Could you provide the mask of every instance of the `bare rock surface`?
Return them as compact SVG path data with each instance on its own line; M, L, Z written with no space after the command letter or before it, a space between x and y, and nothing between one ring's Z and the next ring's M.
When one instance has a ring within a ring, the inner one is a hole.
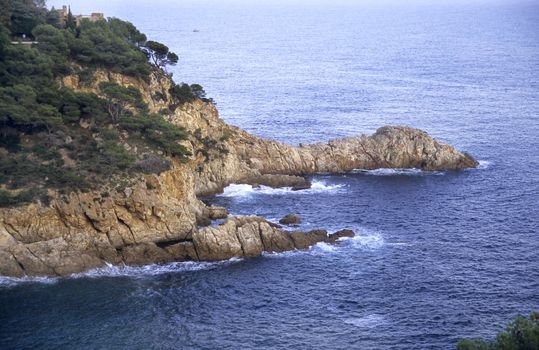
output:
M328 237L327 231L323 230L314 230L306 233L302 232L295 232L290 235L293 241L296 248L299 249L305 249L318 243L326 241Z
M211 206L209 208L209 218L213 220L219 219L223 219L227 218L228 214L229 214L227 209L223 207Z
M323 230L315 230L307 232L290 232L282 229L271 224L263 218L254 216L249 216L245 217L233 217L228 219L224 224L214 227L205 228L196 232L193 236L193 243L198 254L198 259L212 261L229 259L235 257L250 257L259 255L263 252L282 252L297 249L306 249L320 242L325 242L329 240L327 231Z
M347 229L343 229L331 234L330 233L328 237L325 241L328 243L333 243L337 242L340 238L346 238L344 237L350 238L355 236L355 235L354 231Z

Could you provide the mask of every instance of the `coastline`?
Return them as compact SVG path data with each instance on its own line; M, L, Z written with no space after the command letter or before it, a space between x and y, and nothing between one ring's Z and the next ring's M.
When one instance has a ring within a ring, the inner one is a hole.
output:
M430 171L476 167L478 163L471 157L433 139L423 131L407 127L382 127L372 136L361 136L296 147L256 137L236 127L230 126L222 121L214 104L198 100L180 107L168 118L171 123L183 127L194 135L184 145L194 154L186 163L174 161L171 170L157 174L137 176L120 192L113 187L85 193L71 193L65 197L56 193L48 206L35 203L19 207L0 209L0 275L11 276L65 276L110 264L117 265L134 265L192 260L220 260L240 256L250 256L237 247L231 251L223 233L231 231L226 224L213 228L203 228L217 215L198 198L219 193L229 184L263 185L275 188L288 186L299 190L311 187L303 176L320 173L344 173L360 169L399 168L415 168ZM62 81L63 85L81 91L96 91L99 82L112 81L127 86L137 87L152 111L162 109L164 104L151 98L157 90L163 91L173 83L169 78L159 73L154 73L150 83L116 74L97 71L92 87L80 86L76 76L65 77ZM257 248L256 252L297 249L286 237L291 233L283 230L272 232L272 237L282 243ZM209 247L202 257L196 252L204 246Z

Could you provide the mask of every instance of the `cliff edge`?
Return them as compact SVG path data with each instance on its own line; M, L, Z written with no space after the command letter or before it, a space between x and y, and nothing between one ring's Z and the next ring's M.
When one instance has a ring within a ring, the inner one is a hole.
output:
M208 207L197 197L219 193L226 186L233 183L262 184L274 187L289 186L299 189L310 187L304 176L309 174L349 172L356 169L395 168L418 168L426 170L464 169L477 166L477 162L470 156L435 140L423 131L403 126L384 126L372 135L347 138L297 147L257 137L222 121L214 104L197 99L180 106L166 117L169 122L185 129L189 136L181 143L192 154L186 162L172 158L170 169L156 174L136 174L121 188L111 185L85 192L76 191L66 194L51 190L49 203L32 203L16 207L0 208L0 275L15 276L32 275L66 275L109 264L142 264L172 261L227 259L236 256L253 256L265 251L279 251L303 248L319 241L332 240L325 231L300 234L303 238L256 217L230 218L220 226L201 227L212 219L227 217L223 208ZM97 69L92 84L81 84L77 75L62 77L61 84L76 91L99 93L98 85L103 82L113 82L126 87L136 87L152 112L166 108L167 94L173 83L169 78L155 71L149 82ZM154 98L157 92L164 96L158 100Z

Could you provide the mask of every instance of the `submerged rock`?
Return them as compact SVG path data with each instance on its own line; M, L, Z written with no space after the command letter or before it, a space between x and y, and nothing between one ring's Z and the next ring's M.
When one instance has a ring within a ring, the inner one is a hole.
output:
M289 214L279 220L279 223L285 225L299 225L301 222L301 218L296 214Z
M338 231L329 235L326 240L327 243L335 243L338 239L346 237L354 237L355 235L354 231L348 229L345 229Z

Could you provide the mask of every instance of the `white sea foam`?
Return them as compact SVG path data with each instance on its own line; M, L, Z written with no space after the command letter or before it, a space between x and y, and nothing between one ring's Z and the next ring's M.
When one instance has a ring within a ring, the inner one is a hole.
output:
M337 245L333 244L329 244L324 242L320 242L313 246L311 249L313 252L333 252L337 251L338 247Z
M374 169L370 170L364 169L356 169L352 171L353 173L370 175L373 176L416 176L431 175L435 175L439 176L445 173L441 171L427 171L415 168L380 168L378 169Z
M359 328L374 328L386 324L387 322L386 318L382 315L378 314L371 314L361 317L349 318L342 320L347 324L352 325Z
M297 250L275 253L263 253L263 256L274 258L288 257L303 254L316 255L339 254L344 251L349 249L356 250L373 251L381 248L385 245L404 245L407 243L386 243L386 242L381 234L377 232L373 232L362 228L355 228L354 231L357 234L353 237L342 237L335 243L320 242L312 246L306 250Z
M5 287L11 287L23 284L34 283L49 284L53 284L57 282L61 278L57 277L27 277L29 276L22 277L12 277L0 276L0 288Z
M97 277L142 277L151 276L175 272L184 272L205 270L209 270L241 261L243 259L237 258L233 258L225 261L213 262L173 262L165 264L154 264L139 266L117 266L109 264L105 266L85 272L71 275L70 278L84 278L88 277L92 278Z
M292 251L276 252L263 252L262 255L263 256L267 258L278 258L294 256L298 254L303 254L307 252L308 251L302 250L290 250Z
M250 185L244 184L232 184L224 188L224 189L223 193L217 196L230 197L241 197L248 196L254 192L254 188Z
M182 272L206 270L210 270L218 267L232 264L244 260L240 258L233 258L225 261L213 262L175 262L164 264L153 264L141 266L116 266L111 264L84 272L70 275L66 279L113 277L129 277L140 278L176 272ZM25 277L17 278L0 276L0 287L11 287L22 284L29 283L35 283L50 284L55 283L62 279L61 277Z
M363 232L356 232L356 235L353 237L344 237L338 240L345 243L349 243L352 246L358 248L367 249L371 250L372 249L378 249L382 247L386 243L383 237L380 233L374 232L370 233L366 232L362 233Z
M213 262L175 262L164 264L153 264L141 266L119 266L108 264L105 266L80 273L73 274L67 277L75 279L80 278L121 277L141 278L169 273L194 271L209 270L243 261L243 258L233 258L225 261ZM305 254L319 255L320 254L333 254L338 253L346 249L361 249L370 251L378 249L386 245L407 245L407 243L391 242L386 242L380 233L367 230L363 228L353 228L357 236L340 238L336 244L330 244L323 242L317 244L307 250L296 250L278 253L263 253L265 257L277 258ZM0 288L5 287L11 287L27 283L32 283L51 284L56 283L63 278L57 277L25 277L17 278L0 276Z
M310 189L295 191L290 187L277 188L273 188L266 186L253 187L253 186L245 184L232 184L226 187L220 196L225 197L235 197L239 198L248 197L254 194L272 195L305 194L314 194L324 192L337 192L345 187L343 184L327 184L322 181L313 181Z
M492 164L492 162L487 160L478 160L479 165L478 165L477 169L485 169L489 168Z
M444 171L426 171L421 169L413 168L379 168L377 169L368 170L366 169L356 169L351 172L353 173L360 174L364 174L374 176L416 176L433 175L438 176L446 174ZM492 162L487 160L478 160L479 166L475 169L485 169L489 168L492 164Z

